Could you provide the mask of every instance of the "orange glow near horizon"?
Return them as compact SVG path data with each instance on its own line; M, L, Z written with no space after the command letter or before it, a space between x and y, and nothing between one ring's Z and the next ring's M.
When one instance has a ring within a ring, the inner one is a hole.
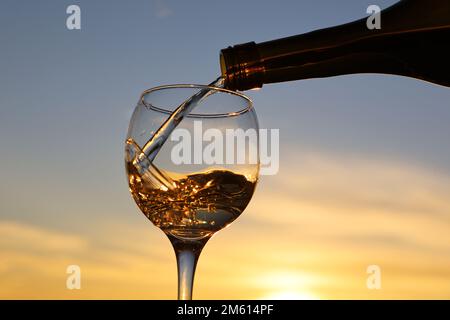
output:
M450 298L450 239L448 215L450 208L450 180L418 168L360 160L351 163L318 155L309 155L296 162L297 172L283 167L278 176L264 177L249 207L233 225L214 236L205 247L198 264L194 289L194 299L369 299ZM138 222L112 221L96 224L95 231L87 236L81 233L62 232L34 225L0 220L0 271L1 275L0 298L55 299L170 299L176 298L176 270L175 257L169 241L143 217L129 219ZM82 274L82 290L69 290L65 289L66 267L71 264L79 264ZM382 272L382 290L370 290L366 288L367 265L378 264ZM128 215L140 215L137 208Z

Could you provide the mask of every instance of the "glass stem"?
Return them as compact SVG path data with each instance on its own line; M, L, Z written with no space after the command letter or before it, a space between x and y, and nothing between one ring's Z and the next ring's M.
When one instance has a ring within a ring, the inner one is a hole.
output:
M194 280L195 270L199 255L197 255L193 252L189 250L184 250L176 253L177 257L178 277L178 300L192 300L193 282Z
M193 284L197 262L201 252L208 239L209 238L198 240L181 240L170 235L168 236L172 244L176 254L178 274L178 300L192 300Z

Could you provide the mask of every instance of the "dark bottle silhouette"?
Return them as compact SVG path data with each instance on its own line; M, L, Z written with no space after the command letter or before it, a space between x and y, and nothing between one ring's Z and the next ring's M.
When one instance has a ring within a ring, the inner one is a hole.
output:
M367 17L350 23L295 36L257 44L253 42L237 45L221 50L220 61L222 74L225 78L225 87L234 90L245 90L261 87L265 84L295 80L361 73L379 73L400 75L424 80L445 86L450 86L450 0L403 0L381 12L381 29L369 29L367 25Z

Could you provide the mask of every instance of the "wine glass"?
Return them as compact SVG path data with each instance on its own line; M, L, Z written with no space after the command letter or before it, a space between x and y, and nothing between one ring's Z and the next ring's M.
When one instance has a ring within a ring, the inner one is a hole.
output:
M214 233L226 227L240 215L248 204L254 192L259 172L259 146L258 123L251 99L242 94L213 86L193 85L167 85L146 90L142 95L132 115L127 136L125 151L125 159L130 191L138 207L150 221L167 235L176 253L178 272L178 300L192 300L193 279L198 258L204 246ZM173 117L176 108L200 93L203 93L192 112L181 117ZM149 148L155 134L160 135L162 130L167 139L155 148ZM167 125L168 117L178 118L175 124ZM152 149L151 153L147 153L146 149Z

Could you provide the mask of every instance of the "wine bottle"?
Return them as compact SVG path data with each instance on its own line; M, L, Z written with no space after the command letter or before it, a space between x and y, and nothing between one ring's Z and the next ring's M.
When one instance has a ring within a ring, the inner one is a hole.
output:
M327 77L360 73L378 73L399 75L416 78L446 86L450 85L450 0L403 0L380 12L381 29L368 29L367 17L350 23L294 36L261 43L251 42L237 45L221 50L220 61L222 75L225 79L225 87L234 90L245 90L262 87L264 84L303 79Z

